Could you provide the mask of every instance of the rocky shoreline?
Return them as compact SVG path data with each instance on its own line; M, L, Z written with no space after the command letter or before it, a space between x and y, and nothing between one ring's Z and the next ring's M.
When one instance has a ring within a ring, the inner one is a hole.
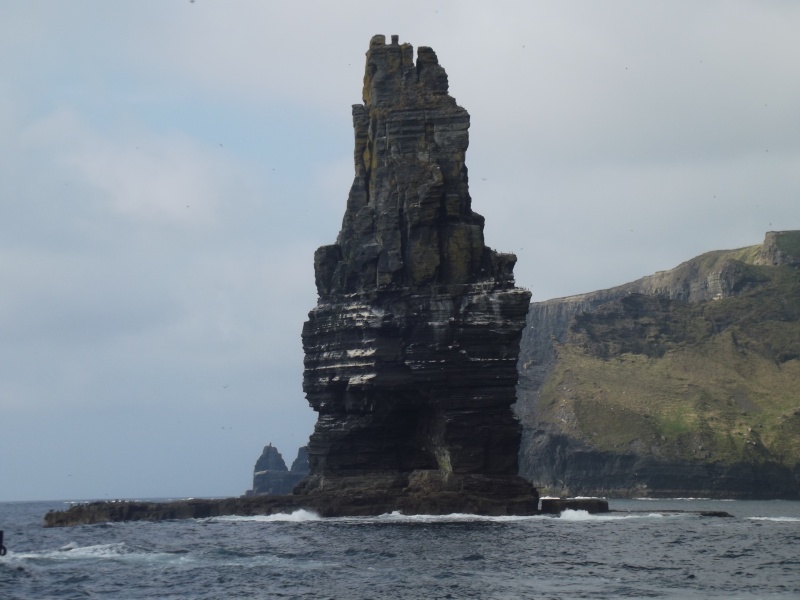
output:
M339 505L318 504L310 498L296 495L278 496L261 495L255 496L218 499L192 499L164 502L113 501L91 502L73 505L67 511L50 511L45 516L44 527L64 527L126 521L146 521L151 522L186 519L199 519L223 516L248 516L286 514L305 509L322 517L363 517L400 512L405 515L445 515L458 513L465 499L452 499L451 503L439 501L425 506L419 503L414 505L399 499L394 502L387 501L383 506L367 505L356 501ZM542 498L540 507L524 512L509 513L493 511L467 513L485 516L504 516L511 514L518 516L560 516L565 510L584 511L590 514L629 515L650 513L654 511L616 510L610 508L608 500L600 498ZM667 514L691 514L703 517L727 518L734 516L725 511L696 511L669 509L656 512Z
M431 498L385 497L383 503L365 502L363 498L354 497L349 502L329 503L321 502L319 497L294 495L276 496L265 495L216 499L190 499L166 502L126 501L104 501L76 504L64 511L49 511L44 518L44 527L63 527L125 521L156 521L206 518L222 516L248 516L284 514L306 509L322 517L346 517L375 516L397 512L407 515L441 515L464 513L491 516L521 515L530 516L543 514L557 515L566 510L584 510L592 514L609 512L608 502L603 499L543 499L541 511L537 503L519 502L499 502L491 505L469 495L441 494ZM465 506L477 510L464 510Z

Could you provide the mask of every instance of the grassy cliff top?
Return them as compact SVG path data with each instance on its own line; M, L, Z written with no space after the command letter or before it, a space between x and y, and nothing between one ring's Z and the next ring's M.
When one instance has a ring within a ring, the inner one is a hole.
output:
M800 231L787 231L783 232L773 232L775 239L775 246L781 251L794 258L800 258Z

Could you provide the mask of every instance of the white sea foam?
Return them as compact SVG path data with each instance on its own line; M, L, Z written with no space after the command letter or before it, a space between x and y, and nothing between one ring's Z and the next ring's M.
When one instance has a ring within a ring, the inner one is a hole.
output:
M236 516L236 515L213 517L207 520L214 521L269 522L297 522L318 521L322 519L318 514L304 509L300 509L291 513L281 513L269 515Z
M507 522L522 521L540 518L542 516L489 516L465 513L453 513L445 515L406 515L399 511L395 511L388 514L384 514L370 519L371 521L389 523L395 522L422 523L434 523L438 522L442 523L457 522Z
M592 514L587 511L567 509L559 515L540 514L536 515L520 515L492 516L464 513L454 513L443 515L433 515L425 514L407 515L397 511L376 516L350 517L321 517L315 513L301 509L290 514L212 517L206 520L213 522L293 522L322 521L346 524L390 524L405 523L409 524L438 523L469 523L473 522L506 523L547 520L580 521L604 521L655 518L661 518L668 516L660 513L618 514Z
M620 520L650 518L662 518L665 516L659 513L637 514L610 514L606 513L596 514L592 514L584 510L576 510L568 509L563 511L558 518L562 520L571 521L603 521Z
M80 556L83 557L98 557L102 558L109 557L117 557L132 554L134 551L123 542L116 543L85 546L79 546L74 541L60 548L61 553L68 554L72 557Z
M388 523L441 523L474 522L511 522L547 518L552 518L547 515L525 516L490 516L462 513L455 513L444 515L406 515L399 511L375 516L341 517L330 517L324 518L313 512L301 509L290 514L286 514L243 516L226 516L212 517L205 520L213 522L292 522L323 521L341 523L369 523L373 524Z
M552 515L546 514L522 516L490 516L461 513L455 513L444 515L405 515L398 511L376 517L347 517L332 519L341 522L398 523L451 523L474 522L490 522L501 523L552 520L577 521L603 521L637 519L654 518L663 518L668 515L657 513L650 513L626 514L612 513L592 514L587 511L567 509L559 515Z
M100 559L126 557L132 557L138 553L123 542L116 543L81 546L75 542L71 542L55 550L48 550L35 552L9 553L14 559L21 560L31 559L72 560ZM145 553L139 553L140 556L145 556Z
M785 522L800 522L800 518L796 517L748 517L749 520L762 521Z
M704 497L686 497L664 498L642 497L637 497L632 500L643 501L704 501L710 501L715 499ZM717 500L720 501L728 501L726 500Z
M59 548L62 551L74 550L80 547L79 546L76 542L71 542Z
M300 522L323 521L334 523L350 524L441 523L467 523L471 522L504 523L560 519L566 521L602 521L657 518L676 515L667 515L655 512L651 513L606 513L592 514L587 511L567 509L559 515L542 514L536 515L517 515L491 516L466 513L454 513L443 515L417 514L407 515L397 511L376 516L322 517L311 511L301 509L289 514L238 516L234 515L213 517L203 520L210 522Z
M453 523L476 522L488 522L501 523L552 520L579 521L602 521L653 518L662 518L666 515L658 513L640 514L592 514L584 510L573 510L569 509L564 511L559 515L542 514L536 515L489 516L463 513L455 513L444 515L405 515L398 511L376 517L346 517L330 519L337 522L400 523Z

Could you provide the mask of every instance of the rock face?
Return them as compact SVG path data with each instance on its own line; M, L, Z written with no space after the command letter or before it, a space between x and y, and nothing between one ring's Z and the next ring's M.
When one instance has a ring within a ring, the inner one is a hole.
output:
M531 304L521 349L517 412L525 425L521 453L521 473L547 492L579 495L756 498L800 498L800 405L797 392L800 377L800 231L768 232L763 244L736 250L708 252L676 267L612 289Z
M796 231L783 231L777 232L773 231L767 233L764 241L757 256L754 261L755 264L777 266L783 265L787 266L800 267L800 234Z
M498 254L483 243L483 217L472 211L465 158L468 142L469 115L448 93L448 78L432 49L420 46L415 64L412 46L374 36L367 55L362 104L353 106L355 174L337 243L319 248L313 258L319 299L302 331L305 354L304 392L319 418L308 446L310 473L298 493L327 497L331 503L373 503L377 509L429 512L460 510L498 514L536 511L536 490L517 476L520 427L510 408L515 401L516 365L530 294L513 286L514 254Z
M304 479L308 472L308 466L306 448L302 447L298 450L298 455L292 465L291 471L288 469L278 449L269 444L264 449L255 466L252 489L247 491L245 495L280 495L291 494L294 488Z
M309 468L307 447L303 446L298 449L298 453L290 468L290 472L301 474L304 476L308 474Z

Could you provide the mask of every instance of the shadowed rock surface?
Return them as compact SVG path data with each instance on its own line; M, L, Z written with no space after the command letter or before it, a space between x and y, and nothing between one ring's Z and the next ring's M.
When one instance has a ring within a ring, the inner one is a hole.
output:
M298 449L297 455L291 466L290 471L293 473L301 473L305 476L309 472L308 459L308 451L306 446L303 446Z
M438 512L440 501L450 509L495 514L535 511L537 492L517 475L520 427L510 408L515 401L516 364L530 293L513 285L514 254L498 254L483 243L483 218L472 210L465 159L468 142L469 115L448 93L448 78L432 49L420 46L415 64L412 46L374 36L368 50L362 104L353 107L355 174L337 243L317 249L314 262L319 299L302 331L305 354L304 392L319 417L308 446L310 474L297 493L324 498L331 503L374 502L375 510L408 508L420 512Z

